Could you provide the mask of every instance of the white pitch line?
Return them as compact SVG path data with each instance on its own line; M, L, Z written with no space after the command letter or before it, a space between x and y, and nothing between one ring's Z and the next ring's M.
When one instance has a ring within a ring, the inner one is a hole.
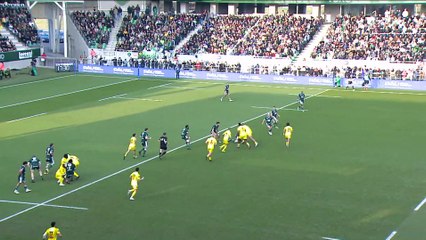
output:
M46 112L38 114L37 114L26 117L16 119L8 121L7 122L7 123L11 123L19 121L28 119L36 117L47 114Z
M158 155L150 158L122 169L113 173L86 184L62 194L38 204L23 210L4 218L0 219L0 223L8 220L27 212L44 205L73 193L91 186L97 183L110 178L119 174L130 170L138 166L151 161L158 158ZM182 145L168 151L170 156L170 153L180 149L186 147L186 145ZM327 89L316 94L307 97L307 99L317 96L326 92L331 89ZM249 122L264 116L264 114L256 116L243 122ZM208 137L210 135L206 135L193 141L192 143L198 142ZM288 104L277 109L281 109L298 103L297 101ZM228 127L228 128L232 128L236 127L236 123L235 125ZM221 132L227 128L225 128L219 132Z
M88 88L74 91L66 93L58 94L46 97L21 102L7 105L1 106L0 105L0 109L16 106L22 105L30 103L36 102L53 98L65 96L73 94L91 90L107 87L119 84L137 80L138 79L132 78L126 80L109 84L93 87Z
M119 96L121 97L115 97L113 98L120 99L133 100L148 101L158 102L162 102L164 100L155 99L139 98L127 97L123 97Z
M387 240L391 240L397 233L397 231L393 231L386 239Z
M29 82L16 84L12 85L4 86L0 87L0 91L2 89L5 89L15 87L26 85L32 84L45 82L54 80L59 79L66 78L72 76L74 76L74 74L72 74L64 76L49 78L41 80L37 80Z
M163 87L173 84L171 83L166 83L168 84L164 84L160 85L147 88L149 90Z
M58 208L74 209L77 210L88 210L88 208L79 207L71 206L58 205L48 204L42 204L41 206L51 207ZM16 204L33 205L37 205L40 203L28 202L19 201L5 200L0 200L1 203L11 203Z
M337 238L324 237L322 237L322 239L329 240L341 240Z
M98 100L99 101L103 101L114 98L124 96L128 94L118 94L120 95L116 95L109 97L108 97Z
M416 207L414 210L414 211L418 211L426 202L426 196Z

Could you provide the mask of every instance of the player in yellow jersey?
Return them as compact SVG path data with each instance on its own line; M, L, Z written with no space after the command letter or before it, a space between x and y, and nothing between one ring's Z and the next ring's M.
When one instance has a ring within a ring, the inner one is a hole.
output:
M248 136L247 132L246 131L246 127L245 129L242 123L238 123L237 132L237 138L236 140L237 144L237 148L241 147L240 146L240 144L244 144L248 146L249 149L251 147L247 140Z
M69 154L64 154L63 159L62 157L61 162L59 168L56 172L55 174L55 178L58 180L59 186L65 186L64 183L65 178L64 177L66 173L66 165L68 162L69 158Z
M77 169L80 164L79 158L77 156L73 155L69 155L69 159L72 159L72 163L75 165L75 169ZM79 174L75 171L74 170L74 175L76 179L79 179Z
M258 143L253 136L253 134L251 128L247 125L243 123L242 125L243 129L247 134L248 138L250 138L254 143L256 148L258 145Z
M130 200L132 201L134 200L134 196L136 195L138 188L138 182L144 179L142 176L142 179L139 173L139 168L137 167L134 172L130 175L131 183L131 185L132 189L128 190L128 195L130 195L131 193Z
M232 136L231 136L232 134L230 130L228 128L223 134L222 144L223 143L220 147L221 151L222 152L226 152L227 147L229 143L229 141Z
M215 137L212 134L212 136L208 138L205 142L207 145L208 155L207 153L206 159L209 159L207 160L212 161L212 155L215 145L217 145L217 141Z
M55 222L51 222L51 227L46 230L43 235L43 239L50 240L57 240L57 237L62 237L62 235L60 231L56 226L56 224Z
M291 124L287 122L286 125L283 130L283 134L285 139L285 144L288 149L290 142L292 136L293 128L289 125Z
M136 151L136 144L137 140L136 137L136 133L133 133L131 138L130 139L128 149L124 155L123 159L124 161L126 157L129 152L132 151L133 153L133 158L135 159L137 158Z

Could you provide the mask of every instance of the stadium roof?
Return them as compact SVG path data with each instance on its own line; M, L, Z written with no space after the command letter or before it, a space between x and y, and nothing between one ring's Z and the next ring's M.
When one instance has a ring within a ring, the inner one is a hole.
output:
M199 0L195 2L218 3L231 3L235 4L240 3L268 4L277 4L281 5L290 4L363 4L361 5L368 4L426 4L426 0L374 0L376 1L368 0ZM194 0L178 0L181 2L194 2Z

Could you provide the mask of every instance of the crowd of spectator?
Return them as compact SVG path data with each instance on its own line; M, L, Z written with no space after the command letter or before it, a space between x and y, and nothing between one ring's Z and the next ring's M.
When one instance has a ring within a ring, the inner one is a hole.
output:
M256 24L260 17L256 16L249 16L230 15L226 16L221 16L211 17L206 21L204 22L202 27L197 34L193 35L189 40L179 51L182 55L183 54L211 53L224 55L236 45L240 39L242 39L248 32L250 28Z
M39 45L40 41L35 23L33 20L29 11L25 4L11 4L0 4L0 14L1 24L11 32L15 36L22 42L28 46Z
M76 11L71 14L71 17L74 23L81 34L86 41L90 48L100 48L104 49L107 46L110 36L111 29L114 27L115 21L115 16L107 15L104 11L94 10L92 11Z
M275 57L292 57L298 55L321 27L323 20L319 18L308 18L285 15L268 15L261 18L255 26L251 30L247 37L237 45L233 52L234 55L268 56Z
M330 27L327 36L314 50L312 54L312 58L327 59L384 60L392 62L413 62L422 61L426 58L425 54L426 50L426 17L424 14L416 16L409 16L408 10L400 11L401 10L391 11L387 10L384 15L375 15L368 17L362 14L355 16L341 16L337 17Z
M181 41L200 23L204 20L205 15L184 14L168 15L170 14L160 14L156 16L144 14L136 9L132 9L126 16L124 16L122 25L117 35L117 40L116 51L125 51L129 50L138 51L153 51L171 50Z
M0 52L5 52L12 51L16 50L16 46L13 43L7 36L2 36L0 33Z

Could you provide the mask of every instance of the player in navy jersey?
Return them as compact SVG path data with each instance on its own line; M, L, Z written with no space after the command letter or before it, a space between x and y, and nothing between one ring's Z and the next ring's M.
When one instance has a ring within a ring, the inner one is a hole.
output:
M224 94L221 98L220 100L223 101L224 98L227 97L229 101L233 101L230 97L230 93L229 89L230 87L228 83L225 87Z
M43 177L41 162L36 156L32 156L32 158L28 161L30 166L30 170L31 180L33 184L35 181L34 171L38 171L40 176L42 180L44 180Z
M28 162L26 161L24 161L21 166L18 172L18 182L14 190L15 195L16 194L19 194L18 188L22 185L23 185L26 193L31 192L31 191L27 186L25 179L26 167L28 166Z
M164 132L162 136L159 138L160 146L159 154L159 158L162 159L162 157L166 154L167 150L168 140L166 134L166 132Z
M278 124L279 118L280 116L276 107L274 105L271 112L271 116L272 115L274 121L273 126L274 124L275 128L278 128Z
M54 164L54 144L52 143L50 143L48 147L47 147L45 151L46 157L46 165L45 169L44 174L48 174L51 167L52 168Z
M139 152L139 156L145 157L146 152L147 150L148 144L148 140L152 138L149 135L149 130L150 129L146 128L145 127L144 132L141 133L141 142L142 148ZM142 153L143 151L143 155Z
M298 110L300 110L304 111L304 105L306 96L305 95L302 90L301 93L298 94L298 99L299 103Z
M218 120L212 127L210 133L214 138L218 139L219 137L219 131L220 123Z

